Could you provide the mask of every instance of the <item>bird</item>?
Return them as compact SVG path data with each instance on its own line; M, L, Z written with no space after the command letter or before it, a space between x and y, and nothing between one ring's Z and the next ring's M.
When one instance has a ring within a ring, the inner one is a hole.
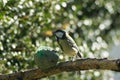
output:
M77 57L81 58L82 56L82 54L80 52L76 43L73 39L66 31L59 29L55 31L54 30L53 34L56 38L59 45L64 54L68 56L68 57ZM72 59L73 59L74 58L72 58Z

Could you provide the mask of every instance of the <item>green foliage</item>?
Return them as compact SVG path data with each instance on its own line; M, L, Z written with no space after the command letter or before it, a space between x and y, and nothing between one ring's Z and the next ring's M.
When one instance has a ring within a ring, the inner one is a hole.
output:
M64 29L70 32L70 34L75 40L79 46L80 50L83 54L85 58L88 57L95 57L97 58L106 57L110 56L107 50L114 44L118 44L120 37L119 24L120 26L120 10L119 12L120 1L118 0L114 1L114 0L64 0L56 0L58 1L52 0L18 0L1 0L0 3L0 57L0 70L1 74L16 72L14 71L26 70L30 68L34 68L36 66L33 59L33 55L34 55L37 48L42 45L47 46L53 47L54 49L58 49L59 47L55 39L52 35L52 31L53 31L59 28ZM95 73L95 71L90 71L86 72L83 72L81 76L81 80L100 80L104 74L103 75L103 71L98 71L100 72ZM52 79L63 80L73 80L73 78L77 80L78 77L72 73L68 74L69 73L64 73L56 76L51 77ZM106 80L110 80L107 77ZM100 74L98 75L96 77L96 74Z

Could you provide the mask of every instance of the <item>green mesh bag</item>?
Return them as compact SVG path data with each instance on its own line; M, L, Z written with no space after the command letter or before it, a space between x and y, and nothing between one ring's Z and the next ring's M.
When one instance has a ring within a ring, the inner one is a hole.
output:
M45 69L55 66L57 63L59 58L56 52L56 50L55 52L52 48L48 47L44 47L46 46L42 47L38 48L38 49L35 55L34 54L34 58L35 62L40 69Z

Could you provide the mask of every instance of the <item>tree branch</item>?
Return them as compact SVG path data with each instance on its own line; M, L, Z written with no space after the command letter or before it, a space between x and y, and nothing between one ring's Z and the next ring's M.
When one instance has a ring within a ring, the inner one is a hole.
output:
M88 59L81 59L74 61L70 61L62 62L55 66L46 70L36 69L29 70L27 71L23 71L22 73L22 71L10 74L8 74L0 75L0 80L9 80L7 79L12 80L34 80L45 77L55 74L60 73L66 71L66 72L70 71L85 70L97 69L102 70L109 70L116 71L120 72L120 59L112 60L107 60L106 58L104 59L99 59L93 58L95 59L86 58Z

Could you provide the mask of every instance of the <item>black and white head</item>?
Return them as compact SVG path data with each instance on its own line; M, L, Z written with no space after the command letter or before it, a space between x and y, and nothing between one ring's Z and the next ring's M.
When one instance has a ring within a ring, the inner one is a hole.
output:
M64 39L66 35L66 32L62 30L57 30L53 33L57 38L62 39Z

